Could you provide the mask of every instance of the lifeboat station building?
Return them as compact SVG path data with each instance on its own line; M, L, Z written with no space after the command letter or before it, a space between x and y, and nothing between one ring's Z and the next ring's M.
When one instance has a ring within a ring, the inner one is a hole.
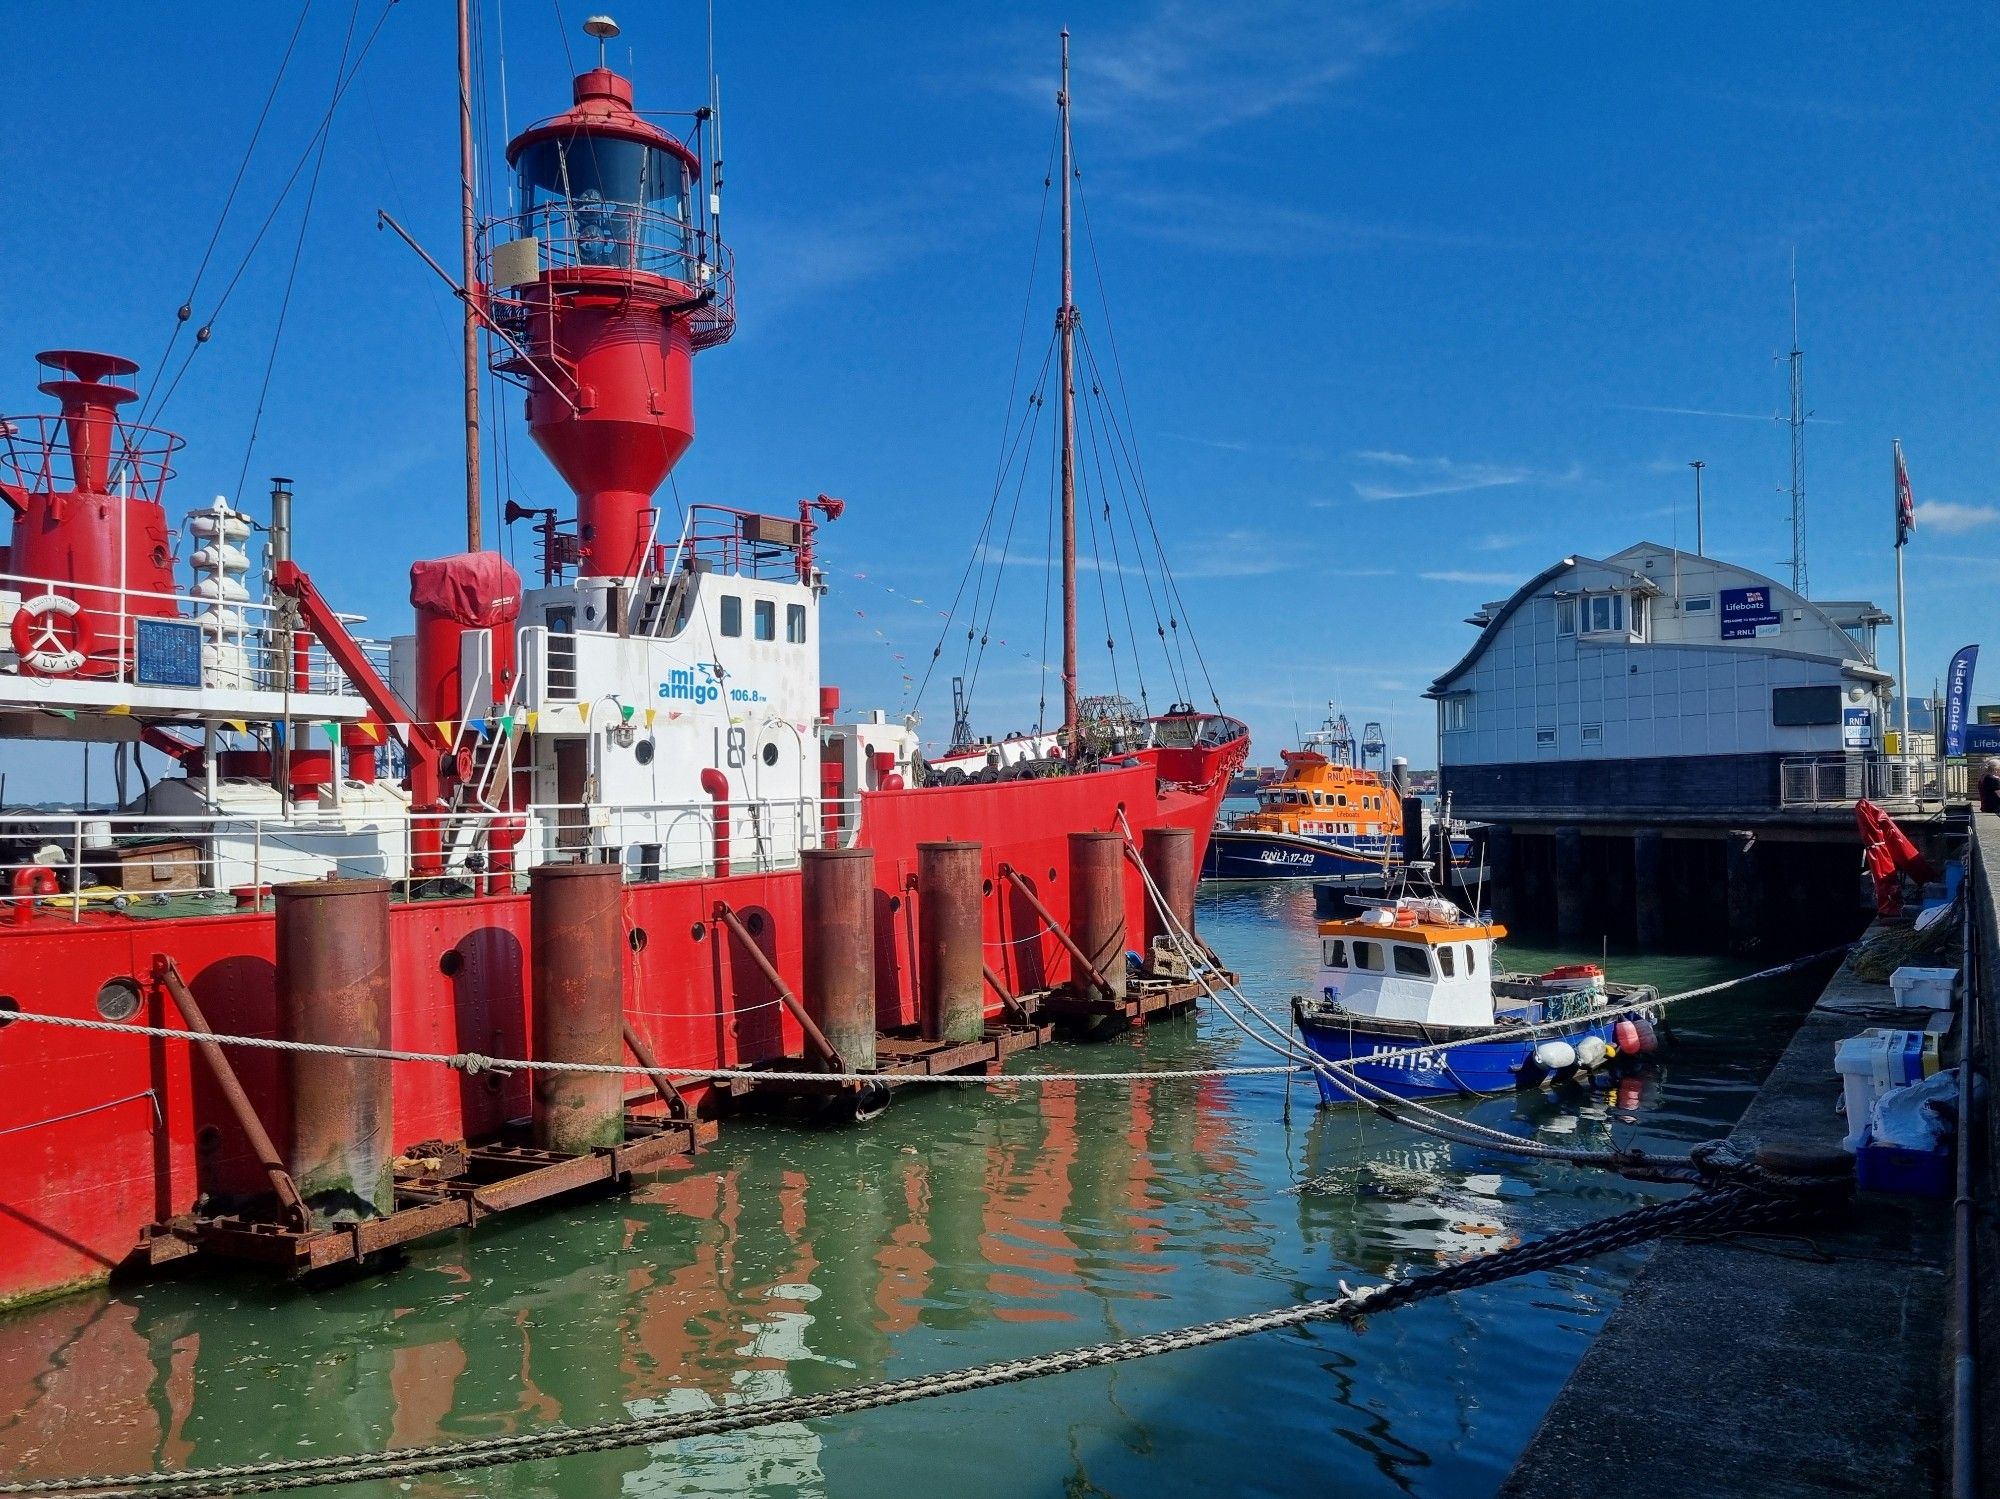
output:
M1441 783L1454 816L1485 824L1498 914L1532 926L1548 915L1565 938L1633 938L1654 949L1689 922L1727 921L1740 945L1785 914L1767 908L1773 897L1813 919L1828 902L1845 916L1856 902L1852 801L1863 795L1913 805L1904 765L1881 754L1894 681L1877 663L1877 633L1891 617L1868 601L1814 601L1746 567L1644 541L1604 559L1568 556L1469 618L1480 633L1465 657L1434 681Z

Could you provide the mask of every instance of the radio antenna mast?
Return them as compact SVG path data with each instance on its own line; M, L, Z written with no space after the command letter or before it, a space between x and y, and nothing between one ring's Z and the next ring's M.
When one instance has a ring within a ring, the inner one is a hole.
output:
M1805 513L1805 434L1806 414L1803 395L1802 350L1800 346L1796 254L1793 250L1791 270L1792 346L1788 354L1790 392L1791 538L1791 588L1803 598L1808 590Z

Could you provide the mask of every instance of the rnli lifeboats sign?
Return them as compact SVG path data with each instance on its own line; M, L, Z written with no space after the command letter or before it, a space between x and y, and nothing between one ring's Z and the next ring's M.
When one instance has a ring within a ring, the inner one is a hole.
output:
M1720 590L1720 637L1725 640L1765 637L1779 635L1781 616L1769 589L1763 586Z

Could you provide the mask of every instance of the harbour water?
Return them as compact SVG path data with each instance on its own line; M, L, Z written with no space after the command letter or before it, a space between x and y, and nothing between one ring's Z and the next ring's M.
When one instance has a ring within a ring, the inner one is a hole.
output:
M33 1307L0 1322L0 1471L15 1477L182 1467L453 1440L807 1392L1039 1352L1285 1304L1609 1215L1663 1189L1446 1146L1354 1110L1318 1111L1309 1079L1253 1078L908 1091L874 1124L835 1132L739 1121L689 1166L624 1197L508 1218L471 1241L419 1245L402 1271L312 1293L237 1274L131 1286ZM815 1424L339 1492L392 1494L857 1496L951 1490L955 1499L1029 1495L1297 1494L1478 1496L1496 1488L1640 1260L1635 1252L1412 1307L1355 1330L1319 1327ZM1672 1015L1678 1041L1655 1071L1617 1091L1451 1105L1484 1122L1556 1139L1686 1146L1734 1121L1810 1000L1814 979L1793 979L1690 1003ZM1271 1014L1313 980L1316 955L1309 884L1205 888L1200 927ZM1222 1018L1206 1013L1096 1046L1063 1045L1016 1060L1016 1071L1114 1071L1270 1062ZM1769 962L1611 952L1612 977L1685 989ZM1598 956L1508 945L1503 956L1518 969Z

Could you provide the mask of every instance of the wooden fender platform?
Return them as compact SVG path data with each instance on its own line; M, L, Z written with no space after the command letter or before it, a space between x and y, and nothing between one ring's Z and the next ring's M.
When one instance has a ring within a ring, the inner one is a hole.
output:
M591 1188L626 1189L633 1175L690 1154L717 1137L713 1122L629 1115L624 1144L571 1156L505 1144L469 1146L461 1142L431 1142L398 1159L394 1211L383 1217L303 1229L239 1215L181 1215L147 1229L134 1259L151 1268L198 1254L254 1262L294 1276L362 1263L375 1255L429 1235L474 1227L488 1216Z
M959 1043L924 1039L911 1028L877 1034L876 1045L878 1065L870 1075L883 1078L948 1075L991 1075L1007 1057L1042 1046L1054 1037L1052 1023L989 1023L981 1040ZM761 1095L855 1095L872 1085L822 1077L815 1063L806 1058L786 1057L757 1064L755 1078L725 1077L711 1079L703 1101L718 1104L749 1102Z
M1039 997L1037 1013L1052 1019L1063 1029L1083 1028L1094 1034L1105 1034L1107 1026L1140 1026L1190 1013L1205 990L1199 980L1134 977L1127 981L1127 994L1122 1000L1108 997L1090 988L1080 992L1066 988L1053 990ZM1237 976L1224 970L1217 981L1233 985Z

